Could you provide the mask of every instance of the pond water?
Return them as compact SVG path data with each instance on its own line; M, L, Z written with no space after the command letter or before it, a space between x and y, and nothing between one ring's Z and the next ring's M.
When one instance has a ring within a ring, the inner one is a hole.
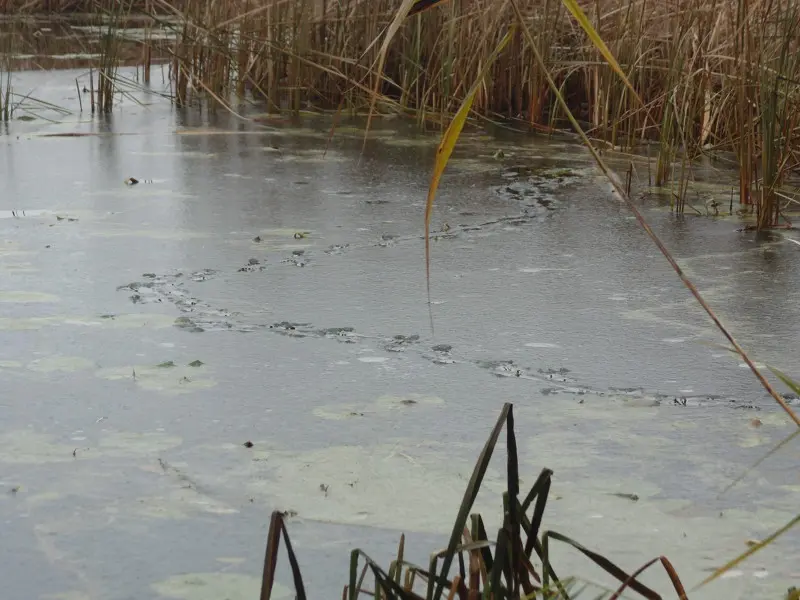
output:
M361 547L387 565L401 532L408 534L407 553L420 563L445 543L472 466L504 402L514 402L524 489L545 466L556 471L544 527L565 533L632 570L657 555L667 555L689 586L790 520L800 497L795 440L723 494L726 487L794 429L789 420L734 356L711 344L724 341L593 166L587 153L570 141L475 130L465 134L441 186L433 221L431 285L435 334L429 329L421 219L437 139L395 118L379 121L362 156L363 121L344 122L328 145L330 119L320 116L252 123L222 112L178 111L153 95L127 95L106 119L79 112L75 82L82 71L14 73L15 89L68 110L69 115L32 107L0 136L0 337L0 518L3 524L0 567L5 599L256 598L270 511L292 510L289 526L312 597L337 596L346 580L350 548ZM643 200L645 215L737 339L759 361L793 372L800 349L800 249L791 234L757 237L729 218L674 217L662 201ZM800 534L792 532L692 598L778 598L800 578ZM499 526L504 454L498 451L477 504L491 528ZM575 553L555 547L557 571L611 586L609 579ZM726 195L732 174L708 170L708 190ZM666 576L654 573L646 581L667 592ZM291 577L280 573L283 597L290 597Z

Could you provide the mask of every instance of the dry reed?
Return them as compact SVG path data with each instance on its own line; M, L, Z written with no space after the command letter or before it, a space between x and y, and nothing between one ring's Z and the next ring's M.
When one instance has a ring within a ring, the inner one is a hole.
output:
M675 210L682 211L693 158L718 151L732 152L739 169L739 199L761 229L781 224L781 189L788 173L798 167L800 54L800 0L600 0L580 2L622 67L643 104L636 99L590 43L559 0L523 0L518 3L548 69L573 110L592 135L614 147L633 148L643 139L659 142L655 181L660 187L677 183ZM147 14L156 22L168 17L178 36L170 50L175 102L184 106L202 96L227 105L234 95L251 94L266 101L270 111L344 108L356 114L367 109L376 80L381 37L399 7L397 0L135 0L124 3L131 14ZM508 7L492 0L453 0L407 20L391 43L381 77L379 110L412 114L423 120L443 123L454 112L514 16ZM495 64L475 99L472 114L523 121L538 130L550 130L564 123L542 71L519 32ZM97 10L98 3L61 0L0 0L0 11L23 5L53 10ZM142 62L150 63L147 49ZM121 1L104 0L105 6Z

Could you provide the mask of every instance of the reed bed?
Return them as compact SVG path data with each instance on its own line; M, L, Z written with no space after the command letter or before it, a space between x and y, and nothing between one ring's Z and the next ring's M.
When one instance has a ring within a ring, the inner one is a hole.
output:
M703 154L731 151L740 172L739 201L755 213L758 229L781 224L782 186L788 174L800 165L798 117L800 105L800 3L796 0L674 0L666 3L643 0L598 0L583 5L594 26L624 70L638 98L620 81L559 0L522 0L518 3L550 75L558 84L572 112L584 123L593 137L617 148L634 149L643 139L659 143L654 182L659 187L686 180L693 159ZM261 0L189 2L182 9L165 0L152 0L151 11L178 17L183 25L172 56L176 100L186 104L194 94L225 102L233 95L249 93L266 100L271 110L298 110L308 107L365 111L379 76L380 110L412 114L421 120L445 122L456 109L515 16L508 4L491 0L452 0L406 20L391 42L380 75L377 68L381 38L399 8L395 0ZM565 124L528 42L518 31L490 70L473 103L472 112L485 118L523 121L533 128L548 131ZM685 186L678 185L675 200L679 213L685 208Z
M729 153L739 170L738 198L759 229L781 225L784 212L797 202L782 188L789 174L800 167L798 116L800 105L800 0L580 0L580 5L625 72L632 90L614 72L559 0L518 0L518 6L545 64L538 64L528 40L518 31L492 66L473 102L472 114L483 118L513 120L547 132L566 124L550 90L543 69L553 77L572 110L594 139L620 149L635 149L644 139L658 144L653 184L673 188L676 211L685 209L685 182L691 174L692 160L703 154ZM388 48L381 74L377 68L382 38L401 4L398 0L65 0L0 0L0 12L44 10L66 13L72 11L145 16L174 30L177 40L170 48L174 101L184 106L202 97L229 106L233 97L251 95L266 101L270 110L345 109L356 114L368 109L375 84L380 95L377 110L411 114L423 122L446 123L516 16L507 2L492 0L460 0L420 2L436 6L404 21ZM143 61L149 63L149 44L145 39Z

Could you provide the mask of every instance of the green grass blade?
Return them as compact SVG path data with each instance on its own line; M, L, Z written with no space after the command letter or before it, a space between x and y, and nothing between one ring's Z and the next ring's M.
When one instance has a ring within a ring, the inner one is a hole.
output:
M494 599L513 598L509 590L503 590L502 577L504 571L508 571L508 565L511 558L511 543L508 532L504 527L498 531L495 561L490 576L490 583L492 595Z
M548 531L543 534L543 538L549 541L551 539L566 543L579 551L590 559L598 566L617 579L621 582L625 582L630 579L629 587L641 595L649 600L661 600L661 596L648 587L634 579L618 566L605 557L597 553L586 548L568 537L553 531Z
M463 530L486 472L501 431L506 422L511 405L506 403L479 457L467 487L451 534L446 553L443 559L440 576L446 579L454 557L455 552L460 542ZM434 580L432 576L428 583L427 600L439 600L444 589L444 585L440 582L434 589Z
M506 429L507 439L507 487L509 531L510 541L509 545L511 570L511 579L508 583L510 587L513 599L519 597L520 575L523 570L522 548L520 532L519 498L519 474L517 448L514 426L513 406L509 406Z
M800 395L800 383L799 383L783 373L783 372L774 367L768 366L769 370L774 374L788 387L796 394Z

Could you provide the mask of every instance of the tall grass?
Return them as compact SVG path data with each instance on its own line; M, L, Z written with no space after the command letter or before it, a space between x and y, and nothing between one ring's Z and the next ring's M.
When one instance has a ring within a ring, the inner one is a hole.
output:
M726 152L734 155L739 173L738 198L760 229L781 225L785 176L800 165L798 156L800 100L800 0L583 0L579 2L627 77L631 87L624 84L558 0L520 0L519 8L543 55L540 65L518 31L508 50L492 67L472 105L472 115L518 120L535 129L547 130L564 125L564 116L546 82L545 70L552 76L570 108L593 138L630 150L646 139L658 143L654 183L675 189L675 211L685 210L685 179L691 175L692 160L703 154ZM89 11L124 5L132 14L177 20L178 37L171 51L174 98L182 106L204 97L231 108L233 98L251 94L266 101L269 111L344 108L354 113L368 110L377 84L380 111L414 114L421 120L442 124L454 113L514 16L509 6L493 0L452 0L404 21L388 49L379 80L380 36L392 21L399 6L397 0L99 0L0 0L0 11L22 10ZM149 63L146 43L142 62Z
M10 62L4 52L0 57L0 122L7 122L13 117L14 108L12 101L12 72Z
M472 105L472 114L523 121L534 128L547 130L565 123L544 78L547 70L590 135L616 147L633 148L644 139L659 142L655 183L664 186L686 179L694 157L727 150L735 155L740 176L739 201L755 213L757 228L777 226L781 220L779 192L788 172L797 167L800 60L800 3L796 0L674 0L666 3L643 0L599 0L583 3L591 22L620 64L631 85L624 85L557 0L523 0L518 4L544 60L540 66L518 31L508 50L492 67ZM186 105L193 93L227 103L233 94L251 93L266 100L270 109L298 111L307 106L363 111L370 105L376 85L382 98L379 110L408 113L443 124L453 114L514 17L510 8L493 0L455 0L404 21L387 51L382 71L377 69L381 50L375 42L391 23L399 3L387 0L266 0L190 2L183 11L166 0L153 0L152 10L181 17L182 32L173 54L176 99ZM676 210L683 211L685 186L678 185Z

